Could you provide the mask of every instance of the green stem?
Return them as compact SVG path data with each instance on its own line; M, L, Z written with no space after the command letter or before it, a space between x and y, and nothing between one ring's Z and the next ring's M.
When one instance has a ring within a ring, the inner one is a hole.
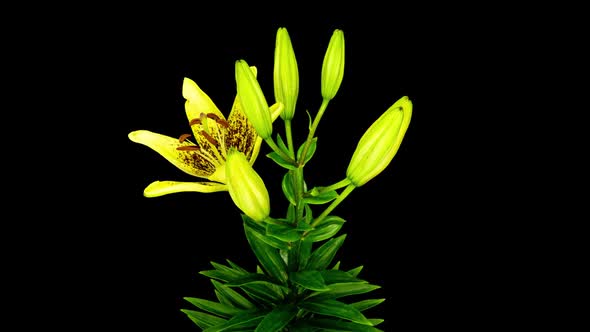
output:
M322 116L326 109L330 100L326 99L323 99L322 103L309 131L308 137L306 139L304 148L298 162L299 167L302 167L309 148L314 135Z
M278 154L286 161L293 164L294 165L296 165L297 162L291 157L284 153L276 144L272 138L273 137L270 137L264 140L270 146L272 150Z
M330 191L339 189L346 186L350 184L351 182L348 178L344 178L344 179L333 184L325 187L319 187L318 194L319 194Z
M295 158L294 151L294 147L293 143L292 134L291 120L290 119L288 120L284 120L286 137L289 151L292 158Z
M356 186L352 184L349 184L342 192L320 215L312 222L311 226L314 227L321 223L325 217L326 217L352 192L352 190L356 188Z
M303 220L304 206L303 201L304 191L303 167L298 167L297 169L292 171L294 176L293 175L294 186L296 198L296 221Z

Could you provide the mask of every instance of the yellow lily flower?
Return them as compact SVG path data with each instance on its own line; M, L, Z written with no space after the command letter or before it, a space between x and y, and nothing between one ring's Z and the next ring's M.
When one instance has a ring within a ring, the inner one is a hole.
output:
M144 189L144 197L156 197L168 194L182 192L197 192L208 193L228 190L226 178L225 165L228 151L232 147L243 153L252 166L259 153L263 139L257 135L256 131L244 113L237 94L227 120L207 94L203 92L195 82L188 78L184 78L182 90L183 96L186 100L184 108L193 134L184 134L176 138L144 130L132 131L128 136L131 141L148 146L165 158L182 171L193 176L210 180L206 182L154 181ZM278 117L283 109L282 104L278 103L268 108L273 122ZM256 76L256 68L252 66L252 70ZM195 142L191 141L191 135Z

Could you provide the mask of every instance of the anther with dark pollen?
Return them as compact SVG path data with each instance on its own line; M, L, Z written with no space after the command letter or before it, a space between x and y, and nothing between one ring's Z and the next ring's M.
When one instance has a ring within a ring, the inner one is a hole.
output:
M209 134L203 130L203 131L199 132L212 144L215 145L219 145L219 143Z
M207 117L212 119L216 121L216 123L217 123L222 126L222 127L227 128L229 127L229 123L225 120L220 118L220 117L215 114L211 113L209 113L208 112Z
M182 134L179 138L179 142L182 143L188 138L192 136L191 134Z
M199 147L195 146L182 146L175 148L180 151L198 151L199 149Z
M201 120L199 118L195 118L195 119L190 120L189 125L196 125L201 124Z

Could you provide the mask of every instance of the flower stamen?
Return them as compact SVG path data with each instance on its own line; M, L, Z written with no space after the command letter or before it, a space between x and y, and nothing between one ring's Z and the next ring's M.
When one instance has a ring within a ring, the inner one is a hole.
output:
M179 143L183 143L186 139L192 136L191 134L182 134L179 138Z

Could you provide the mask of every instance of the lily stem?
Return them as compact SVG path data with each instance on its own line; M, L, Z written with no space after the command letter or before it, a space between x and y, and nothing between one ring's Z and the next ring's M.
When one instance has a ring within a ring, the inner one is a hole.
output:
M315 117L311 127L307 138L301 155L298 161L298 166L301 167L303 166L308 150L310 146L316 130L321 119L327 107L330 100L328 99L323 99L322 103L318 112Z
M287 140L288 147L290 154L292 158L295 158L293 142L292 133L291 121L290 119L288 120L284 120L285 128L285 132Z
M335 200L311 223L312 228L313 227L314 227L321 223L334 209L335 208L357 187L353 184L349 184Z

